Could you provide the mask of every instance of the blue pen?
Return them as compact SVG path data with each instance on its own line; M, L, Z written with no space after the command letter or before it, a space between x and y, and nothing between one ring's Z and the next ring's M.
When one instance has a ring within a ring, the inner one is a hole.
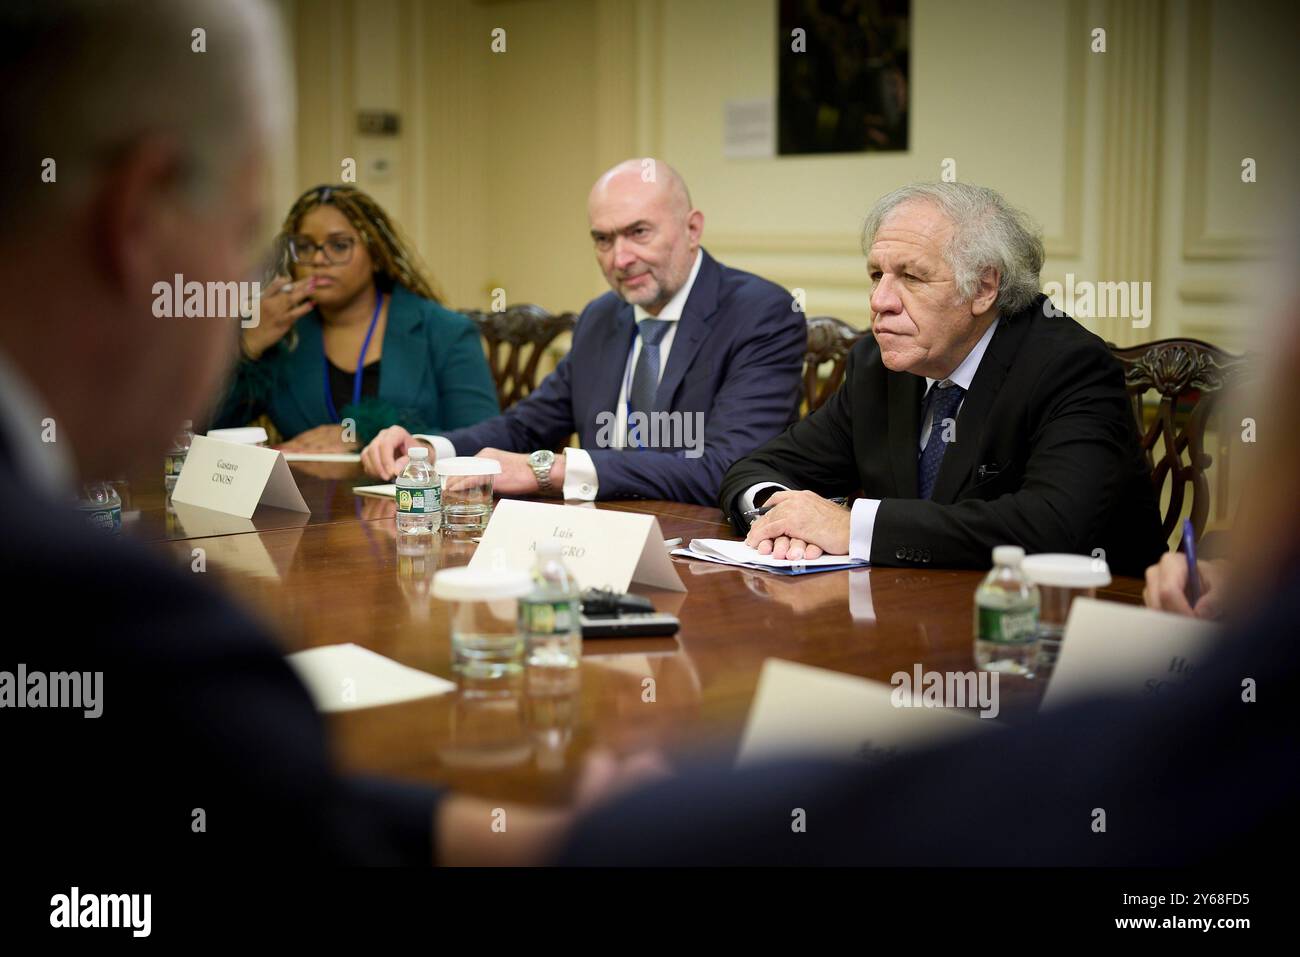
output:
M1184 519L1183 532L1183 547L1188 566L1187 596L1190 605L1194 608L1199 600L1201 593L1201 585L1198 574L1193 525L1190 519Z

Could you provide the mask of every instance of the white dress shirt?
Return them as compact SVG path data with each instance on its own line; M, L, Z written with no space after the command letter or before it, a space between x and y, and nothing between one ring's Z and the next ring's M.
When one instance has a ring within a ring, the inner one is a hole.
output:
M19 477L33 490L63 504L76 493L74 459L69 446L69 439L61 430L60 422L54 421L54 442L44 442L44 419L53 418L52 411L42 401L12 362L0 351L0 432L14 456Z
M642 319L651 318L668 321L670 325L660 342L660 364L657 380L661 380L675 337L678 322L698 274L702 261L702 251L698 250L686 282L664 306L657 316L652 316L641 305L634 305L634 320L639 323ZM563 495L565 499L591 501L596 498L599 486L597 471L589 453L583 449L569 447L564 450L566 461ZM633 346L626 363L616 404L617 418L612 438L612 448L624 448L626 444L627 418L627 391L641 350L642 342L639 333L634 338ZM457 455L453 444L442 435L418 435L414 437L430 442L438 459Z
M881 499L862 498L855 501L851 509L849 557L869 561L876 517ZM946 379L940 381L927 377L926 396L938 381L941 388L957 385L968 392L980 363L1000 321L1000 317L995 317L994 321L959 365ZM785 489L783 485L768 482L755 484L745 491L741 498L742 512L754 508L755 495L767 488ZM932 406L922 426L918 444L918 454L924 449L932 429ZM954 414L959 414L965 396Z

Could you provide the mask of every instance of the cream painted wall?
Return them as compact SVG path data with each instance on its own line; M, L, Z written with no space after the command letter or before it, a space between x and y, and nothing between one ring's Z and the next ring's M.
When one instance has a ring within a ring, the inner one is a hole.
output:
M483 291L501 287L508 302L533 301L553 309L574 309L605 288L594 260L586 216L586 197L598 170L597 108L600 80L597 69L596 0L569 0L563 3L525 1L483 5L483 49L492 29L505 29L506 53L485 53L485 101L488 123L486 162L488 189L485 211L489 245L489 271Z
M913 18L910 147L907 152L741 160L723 159L721 121L725 100L770 96L775 87L776 5L743 0L701 4L687 0L666 0L664 7L664 66L659 98L663 132L654 147L679 166L709 218L705 241L720 257L806 291L809 314L832 314L864 324L869 319L864 264L857 235L864 212L876 197L909 181L940 178L943 161L954 160L957 178L996 187L1035 215L1058 252L1077 248L1077 210L1070 210L1070 178L1077 180L1079 165L1066 162L1077 136L1041 136L1045 118L1065 115L1070 80L1078 81L1080 53L1071 58L1066 41L1069 8L1063 4L1006 0L987 4L915 2ZM998 56L1009 22L1029 41L1017 57ZM716 56L718 38L726 37L728 56Z
M870 317L857 231L864 210L878 194L910 180L938 178L943 159L954 159L958 178L998 188L1042 224L1049 254L1042 279L1152 282L1152 325L1138 330L1126 319L1087 320L1097 332L1124 343L1188 333L1240 349L1250 343L1252 267L1268 247L1269 214L1288 205L1285 176L1294 164L1296 137L1277 89L1294 95L1297 66L1281 24L1287 4L1258 7L1252 16L1225 0L914 0L911 147L907 153L731 160L722 156L722 110L727 99L772 95L775 78L776 0L284 0L295 46L299 109L293 154L300 188L337 177L343 156L358 159L360 185L375 193L412 235L453 305L485 307L495 286L512 302L534 301L554 310L575 309L605 288L585 234L585 196L597 173L624 156L658 154L679 166L706 216L705 243L721 259L806 291L809 310L865 324ZM403 132L393 142L355 134L357 108L387 108L400 112ZM1259 160L1259 182L1240 183L1242 156ZM1108 31L1105 54L1088 49L1095 26ZM506 30L506 53L491 53L491 30ZM393 164L386 179L369 165L381 155Z

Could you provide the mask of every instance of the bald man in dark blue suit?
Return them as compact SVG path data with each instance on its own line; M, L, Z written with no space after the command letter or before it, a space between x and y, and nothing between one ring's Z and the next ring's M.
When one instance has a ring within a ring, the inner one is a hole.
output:
M549 494L577 500L647 498L713 505L722 479L730 465L780 433L797 417L807 324L789 292L772 282L717 262L700 244L704 215L692 206L683 181L667 164L648 159L623 162L602 176L592 189L588 211L597 258L612 290L589 303L579 318L570 350L533 393L500 416L442 436L412 436L399 426L382 431L362 454L367 471L387 479L402 469L407 447L423 440L441 457L477 454L501 460L503 471L495 490L505 494ZM550 452L576 432L581 446L552 457Z

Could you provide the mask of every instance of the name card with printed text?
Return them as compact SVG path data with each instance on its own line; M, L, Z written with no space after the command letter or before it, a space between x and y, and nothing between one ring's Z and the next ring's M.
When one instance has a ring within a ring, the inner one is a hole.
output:
M1047 711L1066 703L1100 693L1139 697L1175 692L1211 653L1221 628L1214 623L1137 606L1082 597L1074 599L1067 621L1059 655L1039 709Z
M483 569L498 567L531 570L539 541L555 539L564 543L563 560L582 588L608 588L624 593L631 582L673 591L686 591L669 558L658 520L652 515L505 499L498 502L469 567Z
M997 725L959 709L945 707L899 706L894 685L776 658L765 659L736 760L737 767L792 757L861 762L868 765L965 736L979 734Z
M310 512L281 453L277 450L210 439L205 436L195 436L173 494L174 502L226 513L247 519L251 517L260 504L300 512Z

